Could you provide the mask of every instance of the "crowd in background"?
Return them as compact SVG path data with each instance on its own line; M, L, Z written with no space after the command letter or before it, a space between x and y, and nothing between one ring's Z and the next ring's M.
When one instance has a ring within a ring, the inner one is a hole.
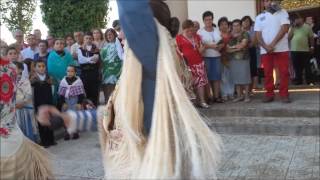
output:
M204 12L202 16L204 27L200 27L199 21L186 20L181 23L181 35L177 31L172 34L176 44L176 51L185 73L190 75L185 75L191 83L185 87L195 105L203 108L207 108L214 103L223 103L227 101L237 102L242 101L249 103L252 95L258 84L259 72L264 68L264 87L267 92L263 102L273 102L275 88L279 88L282 101L286 103L290 102L288 91L290 77L297 86L304 83L311 85L317 83L319 76L317 66L319 62L319 49L314 50L320 43L313 26L313 21L312 17L303 18L298 16L293 20L287 35L286 33L272 45L272 38L276 37L276 31L280 30L283 25L290 25L288 14L284 10L277 14L262 14L258 16L255 23L248 15L238 19L230 20L226 17L219 18L216 26L214 22L214 14L210 11ZM13 33L16 42L10 45L6 50L6 57L17 65L18 72L16 99L16 110L18 124L26 136L46 147L56 144L53 131L47 127L42 126L34 121L34 115L37 111L39 106L46 104L55 105L60 111L88 109L99 104L100 89L104 95L104 102L107 102L120 76L122 64L124 57L123 43L125 38L121 31L119 21L114 21L113 28L109 28L103 33L101 29L96 28L89 32L75 31L72 35L68 35L64 38L59 38L49 35L43 40L39 29L34 30L32 34L26 35L26 44L24 40L24 32L17 30ZM80 138L79 133L69 134L65 131L65 140ZM174 25L179 29L179 22L176 18ZM290 50L286 49L286 45L290 46Z
M176 36L177 48L178 53L186 63L191 71L193 78L193 87L198 98L197 105L206 109L211 103L222 103L228 101L236 102L243 101L247 103L251 101L250 97L258 86L259 79L264 76L264 88L267 92L262 102L272 102L274 99L274 90L279 88L279 94L282 102L287 103L291 102L288 91L289 81L292 80L292 84L297 85L307 84L312 86L319 82L319 46L320 44L318 32L314 25L313 18L309 17L304 18L297 14L295 17L291 17L291 23L288 13L283 9L273 14L268 12L264 12L256 18L256 22L253 21L250 16L245 16L240 19L235 19L231 21L226 17L220 17L216 26L213 22L214 18L214 14L209 11L204 12L202 16L204 27L200 28L198 21L187 20L182 23L182 33ZM278 32L283 35L278 37Z
M49 34L45 40L41 39L41 32L38 28L26 36L26 44L24 41L24 33L20 30L16 30L13 34L16 42L8 46L5 51L5 55L7 59L15 64L17 69L16 114L18 124L25 135L30 139L46 147L56 144L54 137L54 132L49 128L36 123L35 119L35 115L41 105L55 105L60 111L75 110L82 110L96 107L99 103L99 98L100 90L102 90L106 102L111 94L120 76L123 58L123 46L121 38L118 37L119 29L119 21L114 21L114 28L109 28L103 33L101 29L94 29L90 32L75 31L72 35L68 35L64 38L56 38ZM65 132L64 140L75 139L79 139L79 133L69 134Z

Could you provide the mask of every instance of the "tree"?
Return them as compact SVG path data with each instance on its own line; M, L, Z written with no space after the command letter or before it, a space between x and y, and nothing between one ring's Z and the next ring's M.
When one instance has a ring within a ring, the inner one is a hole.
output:
M108 6L109 4L109 0L47 0L41 0L42 4L40 5L42 12L43 18L43 22L47 25L49 29L49 33L57 37L62 37L75 31L89 31L93 28L105 28L107 21L107 15L109 10Z
M37 3L36 0L2 0L1 3L0 9L1 13L1 23L7 24L9 30L12 31L19 29L26 33L30 32L32 28L32 17L35 11Z

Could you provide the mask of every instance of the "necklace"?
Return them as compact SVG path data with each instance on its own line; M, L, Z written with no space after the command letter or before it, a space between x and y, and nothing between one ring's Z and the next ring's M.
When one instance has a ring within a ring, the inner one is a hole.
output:
M194 37L190 38L184 35L182 36L189 42L190 42L194 49L196 49L196 43L194 39Z

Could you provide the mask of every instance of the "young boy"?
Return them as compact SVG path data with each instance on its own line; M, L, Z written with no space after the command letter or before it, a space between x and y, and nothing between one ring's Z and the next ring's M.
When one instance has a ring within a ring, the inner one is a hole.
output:
M67 68L67 76L66 76L62 79L60 83L58 92L60 104L62 105L62 111L71 110L78 110L82 109L81 106L85 96L85 92L83 84L80 78L76 76L76 67L70 64ZM80 138L78 133L74 133L73 135L72 133L72 139L76 139ZM65 140L69 140L70 139L70 135L66 133L65 136Z
M38 111L39 106L47 104L51 105L53 104L52 89L52 79L47 75L45 62L41 60L35 62L35 72L31 75L30 79L31 85L33 88L33 99L34 103L35 113L39 112ZM43 126L39 124L39 130L41 142L41 145L45 147L46 148L52 145L56 145L57 143L55 142L54 135L53 131L49 128L45 126Z
M93 43L93 36L91 32L85 33L83 46L78 49L78 61L80 65L81 69L81 78L83 82L87 98L91 100L94 104L96 106L98 105L99 89L100 82L99 65L100 61L99 50Z

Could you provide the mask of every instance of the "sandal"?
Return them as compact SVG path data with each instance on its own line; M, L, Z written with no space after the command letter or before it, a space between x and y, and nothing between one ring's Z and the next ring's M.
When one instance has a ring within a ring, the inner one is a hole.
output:
M206 109L208 109L210 107L207 103L203 102L204 103L199 103L199 107Z

